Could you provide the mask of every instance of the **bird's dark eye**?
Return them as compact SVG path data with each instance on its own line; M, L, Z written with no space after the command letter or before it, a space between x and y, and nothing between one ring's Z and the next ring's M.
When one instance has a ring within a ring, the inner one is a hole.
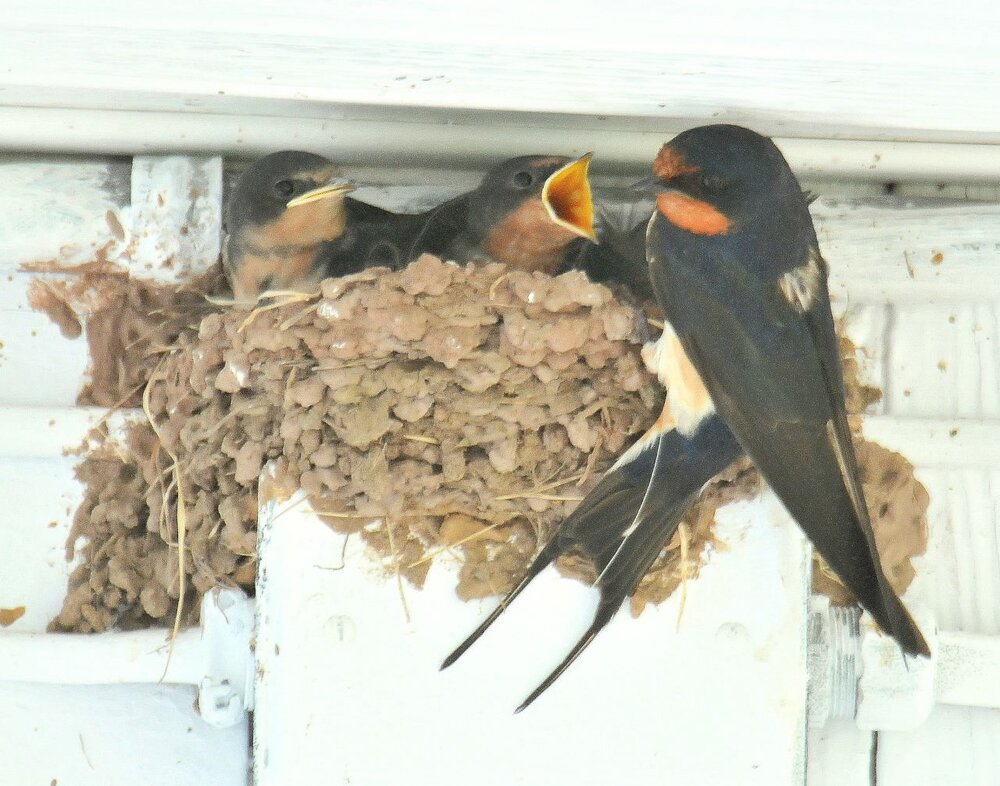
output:
M277 182L274 186L274 191L277 196L283 199L291 197L295 190L295 183L291 180L286 179Z
M525 189L530 187L534 182L534 175L529 171L518 171L512 177L511 182L514 187L518 189Z
M700 181L703 188L708 191L718 191L723 189L727 185L727 181L723 176L716 174L709 173L702 175Z

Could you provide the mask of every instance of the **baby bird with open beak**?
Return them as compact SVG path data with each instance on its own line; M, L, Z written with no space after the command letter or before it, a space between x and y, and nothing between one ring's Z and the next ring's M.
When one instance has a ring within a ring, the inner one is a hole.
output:
M588 174L591 157L589 153L577 159L551 155L532 155L513 158L492 167L475 190L450 200L429 213L422 236L414 248L415 255L427 251L460 262L485 258L504 263L513 269L557 273L574 266L583 247L597 241L594 231L594 209Z

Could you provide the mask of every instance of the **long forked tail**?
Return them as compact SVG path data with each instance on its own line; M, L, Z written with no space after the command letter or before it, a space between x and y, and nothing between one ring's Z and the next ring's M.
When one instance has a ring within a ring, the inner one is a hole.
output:
M562 661L515 711L523 711L557 680L611 620L626 598L633 594L640 581L673 534L684 515L707 483L741 455L742 450L729 429L719 417L711 416L689 437L676 430L661 432L647 443L646 449L611 470L605 478L627 482L618 494L607 495L588 505L588 500L601 489L598 485L577 510L583 509L576 523L576 539L593 560L599 575L595 583L600 591L600 601L591 625Z
M440 666L441 670L449 667L465 653L499 617L515 599L545 567L547 567L558 554L557 537L553 537L531 564L526 574L521 580L503 599L500 603L490 614L452 653L447 656Z
M594 640L599 632L608 624L620 608L625 598L632 594L642 578L673 533L684 514L694 501L695 493L683 494L670 492L680 492L681 486L661 496L669 501L666 506L660 507L654 517L644 516L641 499L636 506L630 508L637 524L618 548L607 547L602 554L595 556L595 566L602 571L596 583L600 590L600 600L592 623L562 661L531 693L515 711L515 715L525 709L553 684ZM649 484L654 485L656 478L655 472ZM661 442L660 453L664 450Z
M503 599L497 607L442 663L441 669L447 668L466 652L499 617L538 574L560 555L574 547L580 546L591 558L600 553L593 550L591 544L595 541L600 544L620 543L622 530L628 526L638 509L653 472L656 450L646 449L634 460L626 463L623 467L615 467L603 476L597 485L563 522L529 567L524 577ZM628 522L621 523L618 519L628 517Z
M674 430L651 434L634 453L628 454L611 469L565 521L529 567L526 575L479 627L443 662L442 669L454 663L489 627L534 578L557 557L572 548L579 548L591 559L599 574L600 603L590 626L568 655L516 710L522 711L552 685L604 628L636 586L674 532L681 519L703 486L739 456L742 451L723 421L713 416L688 438Z
M563 674L582 652L596 637L602 628L606 625L608 620L595 620L586 632L558 666L544 679L514 711L515 715L525 709L531 704L544 692Z
M536 576L558 557L575 547L580 547L592 558L596 558L613 543L617 549L622 540L622 532L632 523L653 473L656 450L646 449L634 460L621 467L611 469L580 504L560 525L557 531L530 565L524 577L503 599L491 613L442 663L441 669L449 667L469 649L511 604Z

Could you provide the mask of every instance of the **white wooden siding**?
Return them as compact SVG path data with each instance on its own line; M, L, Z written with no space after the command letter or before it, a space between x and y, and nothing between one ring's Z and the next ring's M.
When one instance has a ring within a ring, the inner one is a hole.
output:
M814 208L823 248L830 261L837 311L848 310L852 335L867 348L867 375L887 391L882 405L866 422L867 433L911 456L931 492L932 541L910 598L931 605L942 629L997 633L996 472L988 468L1000 458L1000 425L997 421L995 283L989 274L998 256L1000 206L963 203L915 204L822 198ZM60 252L77 261L111 240L105 213L113 209L126 227L140 231L135 215L161 185L176 201L158 221L169 229L194 220L205 260L212 256L211 238L217 230L218 188L213 218L186 201L186 181L218 166L205 159L193 167L176 160L144 159L133 168L109 162L6 163L0 202L20 208L11 233L1 233L0 259L9 279L0 308L5 343L0 368L4 387L2 491L19 515L0 525L8 546L0 550L0 597L4 604L29 606L17 628L40 630L59 607L68 566L62 561L62 544L79 491L62 448L75 445L92 414L71 408L85 356L83 341L68 341L25 303L27 275L15 271L19 263ZM453 603L443 573L440 587L411 598L419 622L401 626L394 588L372 582L362 568L356 574L320 572L328 601L312 604L284 635L294 653L296 630L308 636L308 621L324 614L362 620L381 607L377 649L415 645L426 657L383 662L383 671L414 683L437 703L471 702L486 672L511 669L488 693L488 705L453 706L455 718L479 711L509 743L535 726L509 725L507 710L570 639L572 623L518 666L492 660L511 650L487 639L454 676L436 677L433 663L481 613L479 606ZM595 684L615 693L603 680L628 662L635 671L636 706L650 690L663 691L659 705L695 700L683 683L657 679L646 670L688 673L684 654L696 641L701 655L729 645L712 632L741 615L724 589L751 570L738 546L732 555L719 556L692 587L680 635L673 632L676 599L637 624L623 616L554 692L553 706L572 707ZM996 772L987 740L997 731L999 712L939 707L924 727L912 733L880 733L876 763L879 782L919 784L945 767L934 748L949 745L948 767L973 779ZM691 778L759 771L760 783L797 782L796 736L805 733L780 679L762 674L748 679L769 687L754 700L786 705L778 715L793 725L771 724L769 742L759 735L733 755L687 774ZM872 735L842 723L809 736L810 786L854 786L868 782ZM568 613L567 623L587 613L582 587L552 579L534 604L526 597L504 635L517 637L517 625L549 627L538 610ZM652 736L632 738L629 759L652 774L692 739L656 715L649 717ZM329 712L285 717L302 766L330 751L325 724L344 721L334 701ZM388 774L385 758L341 732L337 766L378 781ZM364 699L368 676L362 665L373 653L361 645L336 678L344 694ZM277 782L290 771L279 741L273 758L257 760L261 783ZM323 638L300 652L304 660L285 679L306 679L311 651L322 665L331 655ZM383 201L427 202L434 189L382 190ZM233 752L222 757L226 767L239 769L240 736L205 737ZM23 688L16 694L26 712L50 713L39 694ZM730 699L746 704L744 695L727 688L711 695L714 718ZM39 213L62 217L56 233L73 241L57 243ZM426 727L426 704L397 720ZM142 244L122 243L121 260L134 265ZM316 727L313 735L297 736L295 718ZM40 522L29 539L22 535L26 519ZM538 765L522 740L524 767ZM183 770L167 769L174 783L185 783ZM737 705L721 713L740 725ZM589 759L588 771L601 774L604 765ZM57 358L38 376L40 358ZM59 737L43 737L39 744L58 744ZM487 753L474 747L466 752L481 759ZM265 670L280 682L281 668ZM162 182L149 173L172 173Z
M5 3L0 39L0 150L124 155L167 152L251 154L293 146L326 153L375 181L468 186L482 167L507 155L532 151L597 152L597 176L613 179L642 172L668 133L702 122L739 122L776 136L797 173L840 201L821 200L814 208L839 310L850 311L852 333L870 352L865 371L886 393L865 431L911 456L931 494L931 544L908 598L929 605L943 629L1000 634L998 547L1000 436L997 266L1000 256L1000 9L987 0L935 5L896 0L875 3L768 0L750 5L728 0L705 6L588 0L572 5L539 3L363 2L188 0L157 6L114 1L78 6L50 0ZM68 569L60 551L79 492L62 447L75 445L81 422L98 415L71 409L86 361L84 342L65 340L45 317L28 309L19 262L40 259L83 260L107 242L123 263L142 266L180 236L147 237L147 254L116 241L105 216L110 210L131 233L198 219L201 259L212 258L219 204L193 206L177 190L176 212L151 216L149 161L1 157L0 166L0 435L0 606L28 605L15 629L40 631L59 606ZM17 709L0 717L0 737L17 742L0 759L0 781L79 783L240 783L247 765L245 729L207 732L189 706L191 690L174 688L42 689L0 684L0 700ZM842 722L809 735L808 783L817 786L892 785L1000 783L1000 711L941 707L915 732L869 734ZM566 676L566 694L621 662L615 649L650 625L620 619L578 666L588 673ZM447 644L479 616L476 607L451 604L445 621L418 632ZM688 742L681 731L654 751L633 740L643 766L676 776L670 745ZM909 182L892 202L856 202L848 197L876 194L884 181ZM419 188L408 195L383 191L383 200L424 204L436 192ZM109 741L163 755L112 759ZM994 204L943 201L906 204L907 196L969 197ZM794 774L798 761L790 749L784 770L768 759L765 773ZM383 775L367 749L356 750L366 773ZM413 678L434 685L431 657ZM730 758L735 768L754 752L749 741ZM681 633L696 631L690 603ZM396 622L400 642L419 635ZM356 688L360 672L347 670L342 679ZM519 692L495 696L499 711ZM117 722L127 705L129 735ZM681 654L681 639L659 630ZM672 618L671 603L651 619ZM713 709L734 697L718 694Z
M346 4L298 0L286 3L181 0L170 5L141 7L119 0L76 8L56 0L8 2L0 37L0 146L25 150L82 150L122 153L220 150L249 152L298 146L334 153L342 161L400 166L430 163L475 166L529 149L597 152L600 164L645 168L665 134L702 122L738 122L786 140L786 149L800 171L870 179L995 180L1000 174L998 81L1000 10L987 0L941 5L886 0L877 4L722 0L709 6L585 0L569 6L522 0L454 4L447 0L408 4L387 0Z

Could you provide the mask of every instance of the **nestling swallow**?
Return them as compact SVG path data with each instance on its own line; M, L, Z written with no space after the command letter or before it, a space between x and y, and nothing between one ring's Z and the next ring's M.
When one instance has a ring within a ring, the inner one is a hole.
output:
M644 210L637 206L639 211L631 211L626 217L613 216L607 211L598 211L600 216L596 224L597 244L591 244L583 248L576 266L586 272L591 281L610 284L616 283L625 285L638 302L654 299L646 258L646 230L651 214L651 208ZM637 219L632 216L636 212L642 216Z
M340 177L332 163L324 157L300 151L283 151L260 158L245 170L235 185L226 210L227 235L223 250L223 266L236 300L252 300L266 290L292 289L316 282L329 275L330 262L336 243L343 235L348 224L345 196L353 187L350 181Z
M770 139L738 126L714 125L687 130L662 147L653 165L656 207L648 228L647 251L652 286L668 323L657 347L656 363L668 381L668 402L682 434L693 434L717 412L824 559L872 617L909 655L930 655L926 641L882 572L846 413L843 374L829 298L827 265L821 255L805 195L784 158Z
M487 618L442 664L442 669L451 665L480 637L539 573L558 557L572 550L579 550L592 560L598 575L596 582L601 597L591 625L565 658L514 712L521 712L551 686L608 623L635 589L705 485L741 455L741 448L719 417L710 417L688 435L671 426L666 408L657 423L617 461L586 497L562 523L530 565L524 577Z
M462 263L483 257L504 263L513 269L557 273L572 265L582 245L596 240L593 223L594 211L588 173L591 154L573 160L564 156L536 155L513 158L493 167L475 190L447 202L428 214L424 237L414 252L428 251Z
M400 268L416 257L415 244L418 238L432 251L440 249L459 233L439 221L435 228L426 227L431 211L419 214L393 213L347 196L355 184L338 176L333 163L321 156L295 151L284 151L266 156L253 163L236 183L227 210L227 237L222 260L236 300L252 300L267 290L304 288L326 277L337 277L375 266Z

